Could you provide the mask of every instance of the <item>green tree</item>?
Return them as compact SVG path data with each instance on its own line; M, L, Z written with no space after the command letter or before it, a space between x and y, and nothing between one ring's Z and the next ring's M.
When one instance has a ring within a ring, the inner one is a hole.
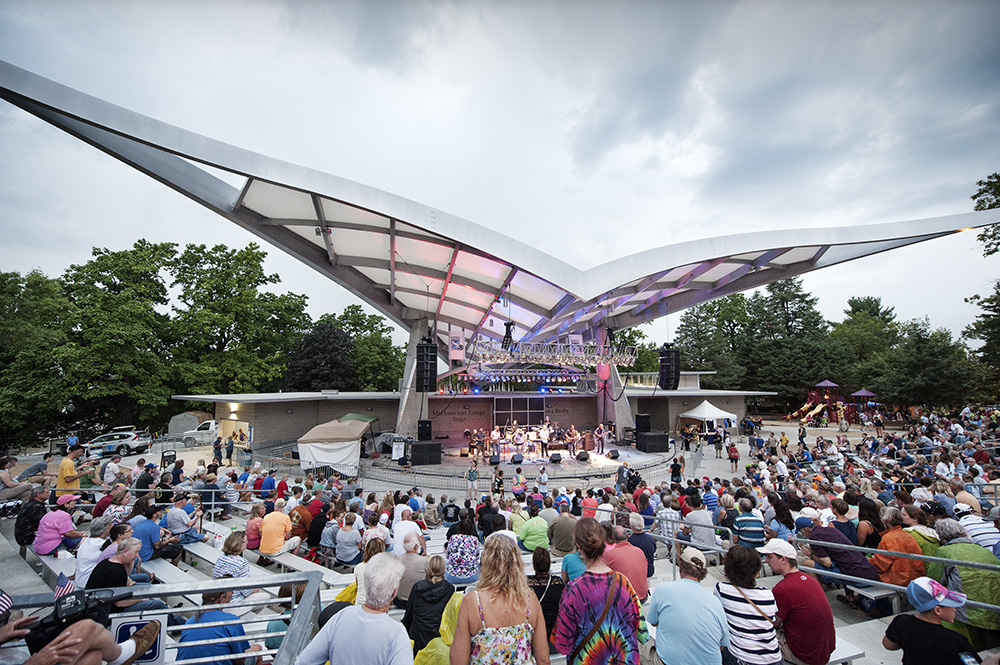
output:
M169 261L169 271L173 278L172 287L179 288L172 327L177 343L174 356L182 384L190 391L200 393L242 393L279 388L284 374L286 353L292 344L309 325L309 317L305 312L306 296L291 293L275 294L265 289L281 282L278 274L266 274L262 265L267 254L254 242L241 249L231 249L222 244L209 249L204 245L188 245L182 253Z
M168 304L168 294L161 268L176 255L175 245L170 243L155 244L139 239L131 249L119 251L95 248L92 259L83 265L71 265L62 277L64 291L71 304L66 316L68 327L68 342L59 358L73 395L74 415L79 418L92 418L103 424L145 424L168 405L171 393L171 369L169 361L170 320L165 311Z
M63 363L67 333L66 318L70 305L58 280L49 278L36 270L22 277L19 273L0 273L0 449L36 444L39 438L51 435L61 429L68 417L64 410L70 401L71 391L66 379Z
M895 343L898 337L898 325L895 319L894 309L890 307L883 307L879 298L867 296L860 298L849 298L844 320L832 323L831 337L850 346L860 363L867 362L877 355L887 353Z
M971 197L974 202L974 210L980 211L1000 208L1000 173L993 173L985 179L977 182L978 189ZM984 256L990 256L1000 251L1000 225L991 225L980 232L977 239L984 244Z
M827 325L817 308L818 299L805 292L800 277L793 277L769 283L765 288L766 296L756 302L763 307L763 311L758 307L758 321L766 326L772 338L798 337L827 331Z
M749 320L746 309L746 299L741 293L699 305L688 309L682 314L675 338L676 343L681 353L681 368L686 371L703 371L716 373L702 377L702 384L707 388L729 388L743 386L745 371L740 359L740 346Z
M397 389L402 376L405 359L405 350L393 344L391 337L392 329L383 316L365 314L360 305L349 305L340 315L328 314L321 317L318 322L332 324L346 332L352 341L351 366L354 376L354 390L367 391L392 391Z
M320 321L298 339L289 351L284 381L285 389L289 391L354 390L356 386L356 379L352 365L353 344L349 334L333 323Z

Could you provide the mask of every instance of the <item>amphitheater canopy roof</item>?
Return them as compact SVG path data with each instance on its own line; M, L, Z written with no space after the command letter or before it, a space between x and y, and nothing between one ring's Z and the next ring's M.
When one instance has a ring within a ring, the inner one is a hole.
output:
M408 330L424 321L436 322L437 340L443 352L450 336L502 338L509 321L515 341L553 342L575 332L590 340L598 326L622 329L719 297L850 260L1000 221L999 210L876 225L758 232L705 239L646 250L584 271L525 243L431 207L342 178L279 161L174 127L90 96L0 61L0 97L141 171L289 253L361 298ZM235 187L214 174L216 168L238 177L243 185Z

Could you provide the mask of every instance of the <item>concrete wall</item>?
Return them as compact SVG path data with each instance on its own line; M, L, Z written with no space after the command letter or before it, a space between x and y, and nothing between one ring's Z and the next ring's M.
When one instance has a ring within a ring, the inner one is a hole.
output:
M325 400L240 404L236 405L237 419L249 422L254 427L254 440L259 441L283 440L300 437L318 424L336 419L348 413L354 413L379 418L378 426L383 429L392 429L395 425L399 399L359 400ZM228 403L216 403L216 419L230 418L232 404Z

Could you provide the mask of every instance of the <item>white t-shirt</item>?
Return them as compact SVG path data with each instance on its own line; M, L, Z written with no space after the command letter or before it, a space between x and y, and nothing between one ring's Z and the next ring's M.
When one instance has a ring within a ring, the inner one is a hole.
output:
M393 527L393 543L392 552L396 555L401 557L405 552L403 544L406 536L410 533L422 534L419 525L412 521L401 521Z
M105 484L110 484L116 480L118 475L120 472L120 467L113 462L108 462L105 467L104 475L102 479Z
M405 510L412 510L408 504L408 503L394 505L393 517L392 522L390 526L394 529L402 520L402 512Z
M607 504L603 503L596 508L595 519L599 522L606 522L611 520L612 516L613 508L610 503Z
M82 589L86 588L87 583L93 571L100 559L102 552L101 548L105 539L89 537L83 539L80 544L77 551L75 573L74 581L77 588Z

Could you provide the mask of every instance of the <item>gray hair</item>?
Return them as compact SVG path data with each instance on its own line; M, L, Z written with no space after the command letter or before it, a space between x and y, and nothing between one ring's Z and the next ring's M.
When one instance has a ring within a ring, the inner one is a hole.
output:
M819 494L814 500L817 505L822 508L830 508L830 501L829 497L825 494Z
M624 527L618 525L614 527L613 532L614 539L616 543L623 542L627 540L627 535Z
M389 553L379 553L369 560L363 571L365 588L367 597L366 604L373 608L380 608L389 604L395 595L404 572L404 564L395 556Z
M110 527L113 521L111 517L102 515L102 516L93 519L90 528L90 537L95 538L103 537L105 533Z
M404 537L403 548L406 553L415 552L419 546L419 536L414 532L410 532Z
M117 549L117 554L120 554L128 550L137 549L141 549L141 542L138 538L130 537L120 542Z
M969 536L965 528L956 520L949 518L939 519L935 524L934 528L942 544L946 544L952 540L959 538L968 538Z
M904 522L904 516L901 510L892 506L885 506L880 511L880 516L885 526L901 526Z

